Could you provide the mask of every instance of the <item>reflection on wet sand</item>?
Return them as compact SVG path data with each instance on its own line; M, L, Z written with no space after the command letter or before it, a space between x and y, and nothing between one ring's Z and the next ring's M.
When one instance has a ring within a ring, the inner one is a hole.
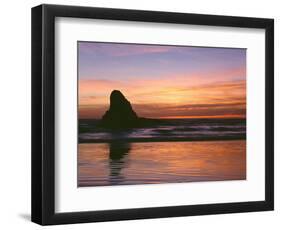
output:
M130 151L131 147L130 143L122 142L112 142L108 144L109 146L109 167L110 171L109 182L111 184L117 184L123 181L124 177L121 173L121 171L125 166L127 162L127 157L126 157Z
M121 142L103 143L79 144L78 175L78 186L91 186L145 184L208 181L235 180L242 180L246 179L246 140L236 140L234 141L208 141L186 142L159 142L131 143Z

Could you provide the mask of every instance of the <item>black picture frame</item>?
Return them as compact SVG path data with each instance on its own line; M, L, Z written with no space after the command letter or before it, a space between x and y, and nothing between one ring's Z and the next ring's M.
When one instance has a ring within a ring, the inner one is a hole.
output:
M40 5L32 8L32 207L31 211L33 222L44 225L107 221L185 216L260 211L274 210L274 19L239 17L193 14L116 9L54 5ZM265 157L265 201L258 201L180 206L112 210L63 213L55 213L55 90L55 39L55 17L63 17L116 20L162 23L185 24L253 28L260 28L265 29L265 80L266 100Z

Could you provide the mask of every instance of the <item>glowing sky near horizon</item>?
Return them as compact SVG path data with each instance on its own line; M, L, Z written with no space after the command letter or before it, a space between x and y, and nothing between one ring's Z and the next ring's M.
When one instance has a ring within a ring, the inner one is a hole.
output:
M101 118L109 106L109 98L111 91L115 89L120 90L131 103L138 115L142 117L161 118L215 117L246 117L246 49L196 47L130 44L112 43L78 42L79 114L79 118Z

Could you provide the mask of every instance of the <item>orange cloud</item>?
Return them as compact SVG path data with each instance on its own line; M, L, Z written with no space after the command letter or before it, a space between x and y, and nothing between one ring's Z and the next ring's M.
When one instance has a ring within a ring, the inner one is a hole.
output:
M79 113L81 118L100 118L108 108L109 104L109 95L113 89L117 89L121 90L132 104L137 113L141 116L148 117L181 117L208 116L215 117L220 116L229 117L233 117L237 116L242 117L246 117L246 81L215 82L206 84L184 84L180 81L157 80L139 80L132 82L128 82L96 80L83 80L79 81Z

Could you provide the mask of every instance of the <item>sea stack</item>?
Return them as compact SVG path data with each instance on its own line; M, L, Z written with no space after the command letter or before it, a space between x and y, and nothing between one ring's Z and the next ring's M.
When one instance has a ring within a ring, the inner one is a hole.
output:
M119 90L114 90L111 92L110 99L110 105L109 110L106 111L102 118L102 126L106 127L107 128L130 128L134 127L138 125L138 121L139 119L136 113L132 108L131 104Z

